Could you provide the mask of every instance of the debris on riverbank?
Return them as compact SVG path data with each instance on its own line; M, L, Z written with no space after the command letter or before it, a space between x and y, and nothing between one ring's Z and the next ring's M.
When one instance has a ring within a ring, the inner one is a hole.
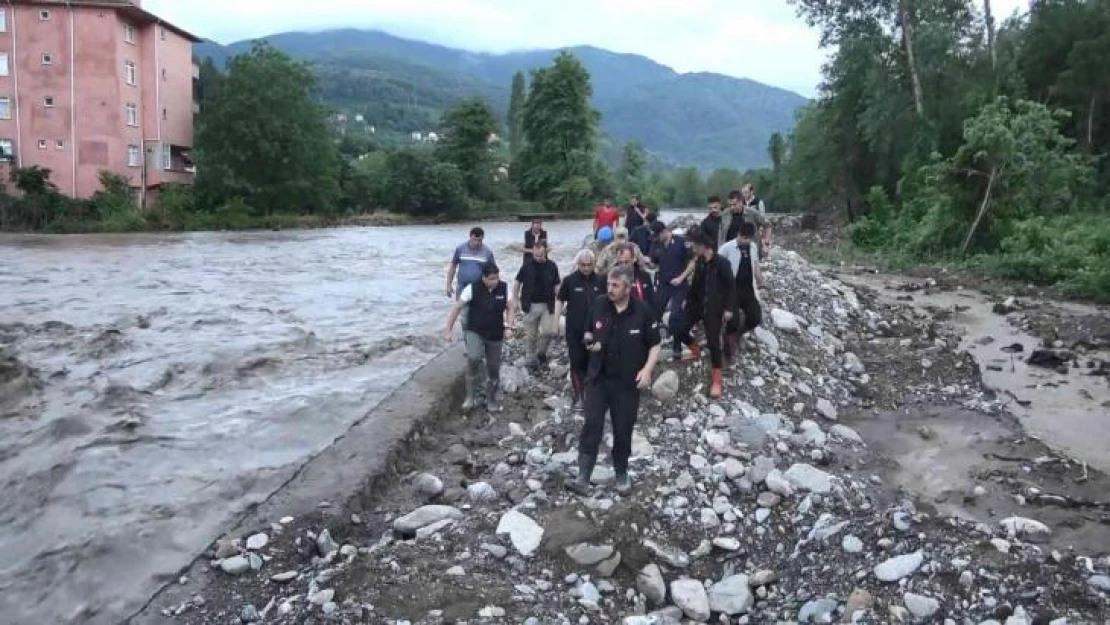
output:
M1024 435L1001 401L982 387L979 370L943 317L880 302L820 273L796 254L777 250L768 262L765 324L745 346L720 401L706 398L706 365L661 367L652 393L645 393L633 446L634 492L617 496L608 465L596 468L592 497L572 497L562 486L572 476L580 416L570 412L562 358L539 380L519 366L520 344L512 341L502 381L511 395L499 415L472 414L433 431L387 492L375 493L373 509L351 509L336 502L213 545L204 581L192 597L159 596L151 608L182 623L554 623L809 622L1087 623L1110 615L1110 508L1107 477L1062 457Z

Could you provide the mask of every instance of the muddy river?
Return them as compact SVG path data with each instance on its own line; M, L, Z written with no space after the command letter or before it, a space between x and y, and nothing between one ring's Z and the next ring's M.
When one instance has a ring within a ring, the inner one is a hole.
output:
M466 226L427 226L286 232L0 238L0 494L0 621L14 623L116 623L138 610L161 583L171 579L252 504L260 502L285 483L306 460L320 452L446 345L439 337L449 302L443 291L443 269L456 244L466 240ZM522 255L507 246L521 241L526 223L484 224L500 266L515 273ZM547 225L558 261L566 267L590 225L584 222L555 222Z

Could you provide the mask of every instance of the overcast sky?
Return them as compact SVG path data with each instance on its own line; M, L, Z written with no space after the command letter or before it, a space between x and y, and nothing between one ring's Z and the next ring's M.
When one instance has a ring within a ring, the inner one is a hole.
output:
M554 48L583 44L644 55L682 72L707 71L748 78L814 96L826 52L819 49L816 30L808 28L785 0L312 0L161 0L143 0L143 7L199 36L225 43L293 30L313 31L336 27L380 28L393 34L476 51L500 52L534 48ZM1028 6L1028 0L991 0L995 13L1001 18Z

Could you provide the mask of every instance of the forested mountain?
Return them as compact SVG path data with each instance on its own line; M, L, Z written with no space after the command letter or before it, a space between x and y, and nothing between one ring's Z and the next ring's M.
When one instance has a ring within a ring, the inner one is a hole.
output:
M673 164L693 165L706 170L718 167L753 168L768 165L767 144L772 133L789 131L794 121L794 111L807 101L795 93L751 81L714 74L680 74L645 57L582 46L569 49L592 74L595 107L602 113L602 131L616 142L638 140L653 156ZM434 127L443 111L467 97L476 95L487 99L500 115L506 114L512 73L548 65L559 51L543 50L497 54L476 53L392 36L381 31L344 29L313 33L280 33L265 38L273 45L298 59L309 61L319 79L323 97L334 108L361 115L380 132L402 135ZM197 58L211 57L220 69L228 57L250 50L250 40L223 46L210 41L194 46Z

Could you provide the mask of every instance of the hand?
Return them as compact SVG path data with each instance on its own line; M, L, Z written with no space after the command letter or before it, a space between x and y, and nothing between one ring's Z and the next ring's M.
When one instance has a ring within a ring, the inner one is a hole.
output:
M447 297L450 298L454 297L454 289L452 284L448 282L445 289Z
M723 317L725 322L727 322L731 321L733 317L733 313L730 311L726 311Z
M450 328L444 331L444 337L447 342L454 342L454 328Z
M670 282L671 285L676 287L680 286L683 283L684 279L680 276L673 278Z
M637 372L636 379L637 387L642 389L650 387L653 375L653 371L646 367Z

